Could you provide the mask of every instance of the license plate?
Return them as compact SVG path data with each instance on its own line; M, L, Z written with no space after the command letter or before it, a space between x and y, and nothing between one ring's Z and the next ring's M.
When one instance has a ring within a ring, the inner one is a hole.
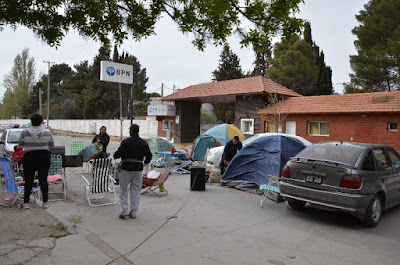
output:
M322 182L322 177L318 176L315 176L307 175L305 180L308 182L311 182L321 184Z

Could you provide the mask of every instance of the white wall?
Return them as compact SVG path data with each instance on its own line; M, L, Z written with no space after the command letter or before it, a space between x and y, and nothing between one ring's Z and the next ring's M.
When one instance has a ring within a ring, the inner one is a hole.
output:
M121 128L121 124L120 120L49 120L49 124L52 128L52 129L71 132L89 134L93 133L98 133L101 126L107 126L107 133L111 136L120 136ZM148 138L157 136L158 121L154 120L133 120L133 123L139 125L140 129L139 135L143 138ZM13 120L0 120L0 124L18 124L22 125L30 122L30 119L15 119ZM130 120L124 120L122 125L122 129L123 137L128 137L129 135Z

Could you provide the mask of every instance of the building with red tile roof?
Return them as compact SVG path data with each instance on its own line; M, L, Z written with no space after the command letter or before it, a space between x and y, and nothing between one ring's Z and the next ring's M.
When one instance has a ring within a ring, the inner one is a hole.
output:
M390 145L400 152L400 137L398 126L400 119L400 91L394 91L390 92L383 92L320 96L298 97L292 97L287 99L280 103L278 108L270 106L257 112L262 116L262 127L261 131L266 132L275 130L277 124L273 114L278 109L280 115L285 117L284 121L280 124L283 132L293 133L307 139L312 142L331 141L335 141L339 140L344 141L363 142Z
M260 132L261 119L257 113L259 109L263 108L268 101L268 94L277 94L280 98L295 97L301 97L303 96L262 76L199 84L190 86L176 92L163 98L162 101L174 101L176 108L176 115L172 125L174 141L178 143L188 143L193 141L200 133L200 109L202 103L230 103L235 104L235 119L234 124L246 134L250 135ZM160 121L159 128L162 124L167 123L166 119L171 120L172 117L156 117Z
M164 101L191 100L209 103L214 103L214 101L219 103L228 102L234 102L236 96L243 95L250 96L248 95L271 94L294 97L300 97L303 96L273 81L261 76L255 76L257 77L252 77L215 82L204 83L190 86L176 92L163 98Z

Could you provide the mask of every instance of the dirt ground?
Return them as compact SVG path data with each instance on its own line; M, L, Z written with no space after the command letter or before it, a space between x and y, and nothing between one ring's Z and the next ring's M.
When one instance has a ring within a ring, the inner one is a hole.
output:
M49 213L38 205L31 203L30 205L30 209L20 209L16 208L16 205L9 207L0 206L0 245L5 244L10 244L14 243L18 240L31 240L40 239L46 237L53 237L57 238L65 236L68 234L65 226L56 219Z

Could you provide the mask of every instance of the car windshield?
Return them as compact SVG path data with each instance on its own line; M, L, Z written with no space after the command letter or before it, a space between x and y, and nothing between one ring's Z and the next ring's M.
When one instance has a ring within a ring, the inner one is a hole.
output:
M329 161L342 163L350 165L354 165L357 160L363 149L359 147L354 146L350 146L339 144L333 143L331 144L317 144L311 145L304 149L295 156L298 157L318 160Z
M21 131L12 131L8 133L7 143L18 143L19 137L21 133Z

